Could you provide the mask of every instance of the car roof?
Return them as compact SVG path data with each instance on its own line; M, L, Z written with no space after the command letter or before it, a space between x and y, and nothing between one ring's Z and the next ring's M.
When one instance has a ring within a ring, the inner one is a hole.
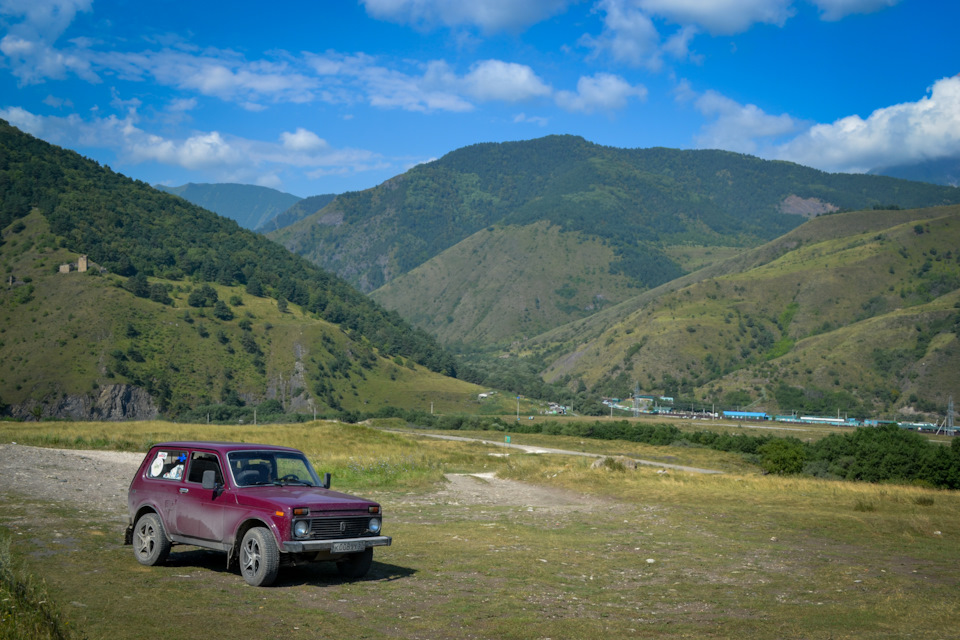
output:
M219 441L169 441L155 444L152 448L167 448L210 449L225 453L236 451L265 450L292 452L301 452L297 449L284 446L254 443L227 442Z

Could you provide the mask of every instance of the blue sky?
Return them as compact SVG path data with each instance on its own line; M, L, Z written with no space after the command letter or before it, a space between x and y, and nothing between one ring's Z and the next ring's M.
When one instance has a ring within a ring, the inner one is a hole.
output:
M287 2L136 0L0 0L0 116L23 130L150 183L235 182L264 185L302 196L364 189L457 148L475 143L530 139L550 134L575 134L600 144L622 147L720 148L837 171L861 170L960 154L960 50L960 4L953 0L386 0Z

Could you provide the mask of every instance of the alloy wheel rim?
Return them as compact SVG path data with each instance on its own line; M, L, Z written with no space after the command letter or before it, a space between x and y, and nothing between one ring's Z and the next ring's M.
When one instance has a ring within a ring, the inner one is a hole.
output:
M259 567L260 557L259 544L254 540L252 539L247 541L247 543L243 549L243 567L246 572L251 574L255 574Z
M152 551L155 541L155 533L152 527L144 523L138 530L138 552L143 556L148 556Z

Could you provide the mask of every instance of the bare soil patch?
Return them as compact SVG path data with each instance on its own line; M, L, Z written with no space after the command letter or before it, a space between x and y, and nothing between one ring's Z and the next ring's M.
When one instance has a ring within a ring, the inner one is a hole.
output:
M127 489L143 457L143 453L54 449L13 444L0 444L0 491L15 493L36 499L74 505L115 515L119 518L126 514Z

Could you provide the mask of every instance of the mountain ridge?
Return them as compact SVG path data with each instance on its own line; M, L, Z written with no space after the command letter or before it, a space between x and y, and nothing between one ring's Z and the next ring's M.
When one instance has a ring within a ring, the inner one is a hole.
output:
M156 189L179 196L194 204L235 221L243 228L253 230L263 227L299 202L302 198L267 187L236 183L188 183L177 187L154 185Z
M458 149L366 191L342 194L316 213L268 236L293 251L333 271L425 329L436 332L448 343L475 343L478 333L477 308L501 308L504 325L481 332L497 342L529 337L527 316L537 316L536 300L551 309L564 307L568 312L549 316L556 327L598 310L590 296L577 298L573 306L562 277L548 284L536 279L538 290L513 292L528 302L508 308L493 298L458 308L459 292L477 293L468 280L496 263L471 264L464 258L478 246L458 251L453 248L486 229L520 229L543 223L556 227L561 234L578 234L580 242L608 247L607 263L584 270L577 291L603 295L611 278L639 290L654 288L683 275L677 247L744 249L757 246L799 226L811 217L844 210L891 206L908 208L960 202L960 190L878 176L831 174L798 165L716 150L620 149L596 145L576 136L549 136L535 140L509 143L484 143ZM456 255L466 282L444 286L424 279L426 273L450 273L452 269L429 264ZM446 323L426 320L424 288L435 292L428 303L454 319ZM529 263L552 262L553 254L565 251L557 236L558 245L528 253ZM603 304L616 304L626 298L618 294Z

